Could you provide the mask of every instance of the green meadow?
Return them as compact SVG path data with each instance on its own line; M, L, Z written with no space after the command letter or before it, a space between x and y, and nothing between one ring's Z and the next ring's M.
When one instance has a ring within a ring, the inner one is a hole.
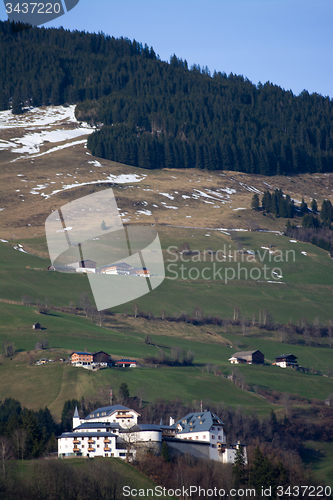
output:
M333 368L333 362L330 349L295 346L280 343L275 340L265 340L229 334L222 334L229 344L205 342L199 339L199 329L193 325L193 339L189 340L178 336L151 335L152 345L145 344L141 323L136 329L135 324L126 334L98 326L87 318L50 310L48 315L39 315L36 307L0 303L1 318L0 341L13 341L18 352L10 359L3 358L0 368L0 398L13 397L20 400L25 405L35 409L47 405L58 419L66 399L86 397L97 397L101 390L112 388L116 391L123 380L128 384L131 395L143 395L146 401L179 399L193 405L202 399L207 402L224 403L235 407L241 405L248 410L255 410L262 414L267 414L272 406L255 393L241 390L225 377L234 369L227 360L231 354L240 349L235 346L237 340L242 342L242 349L261 349L269 362L282 352L291 351L299 357L300 364L326 372L327 367ZM134 369L108 369L92 372L65 364L59 361L40 366L30 363L30 354L34 355L36 360L42 357L54 358L65 357L73 350L104 350L113 356L134 358L139 360L151 356L158 356L161 348L169 355L174 346L186 351L190 349L194 352L194 363L191 367L145 366ZM305 398L325 399L333 390L333 379L313 374L304 374L272 366L247 365L236 367L245 376L247 384L281 392L297 393ZM44 338L49 341L49 349L34 352L35 343ZM219 374L207 373L207 364L217 367ZM32 324L38 320L44 329L40 331L32 330Z
M310 322L319 317L320 321L327 322L333 318L333 260L327 256L327 252L307 243L293 243L285 236L272 233L249 232L236 234L232 237L216 231L173 228L161 225L158 229L163 248L166 272L166 278L162 284L150 293L135 300L114 308L115 312L127 311L132 313L135 301L144 312L150 311L156 316L160 316L163 309L167 315L178 316L182 311L191 314L195 306L199 306L207 316L232 317L234 308L239 308L242 316L252 318L254 313L257 318L259 309L267 309L277 322L286 323L290 320L296 322L306 317ZM85 292L91 295L88 280L86 276L45 271L50 262L46 259L13 250L12 244L0 244L2 258L0 264L0 275L3 286L0 292L0 298L20 301L23 295L29 295L35 300L43 301L47 297L52 304L59 306L68 306L70 302L77 303L81 293ZM238 247L256 252L256 262L250 254L237 254L237 262L228 259L223 261L219 253L219 261L212 262L209 254L201 254L199 262L196 256L183 256L171 253L177 247L187 241L191 249L203 252L209 248L216 252L230 249L233 256ZM46 251L45 241L40 237L36 243L36 250ZM267 250L260 248L270 246L276 255L270 254ZM33 240L23 240L23 244L34 246ZM251 279L251 269L256 268L252 275L256 279ZM277 275L271 275L274 268Z

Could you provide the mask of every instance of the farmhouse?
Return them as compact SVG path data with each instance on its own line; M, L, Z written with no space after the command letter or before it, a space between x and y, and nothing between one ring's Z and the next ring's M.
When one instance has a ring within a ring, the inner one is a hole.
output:
M277 357L276 356L276 360L275 365L279 366L283 368L290 366L292 367L297 366L297 360L296 362L297 357L291 354L283 354Z
M105 266L100 267L99 272L105 274L126 275L130 274L129 273L132 268L133 267L126 263L121 263L117 264L112 264Z
M82 367L94 367L98 366L103 367L112 366L112 360L110 355L102 351L97 352L93 353L88 352L74 351L71 355L71 365L78 367L84 366Z
M177 422L170 418L170 425L163 425L162 420L160 425L138 423L139 414L134 410L121 405L115 405L99 408L88 415L85 419L81 419L76 407L73 419L73 431L61 434L58 438L58 457L90 456L115 457L133 459L138 451L142 449L151 449L159 453L164 439L175 454L187 453L193 456L211 459L224 463L234 463L237 450L242 445L238 443L230 446L226 446L226 436L223 423L215 414L209 411L188 414ZM247 448L243 447L245 461Z
M103 274L124 275L139 276L146 277L150 277L150 271L145 268L135 268L126 263L122 262L117 264L112 264L105 266L100 267L98 271Z
M256 350L252 351L244 351L235 353L229 360L232 364L239 364L243 363L252 364L263 364L264 362L264 354L260 352L262 351Z
M93 361L93 356L91 353L87 352L77 351L78 352L74 352L70 355L71 359L71 364L74 366L83 366L90 365Z

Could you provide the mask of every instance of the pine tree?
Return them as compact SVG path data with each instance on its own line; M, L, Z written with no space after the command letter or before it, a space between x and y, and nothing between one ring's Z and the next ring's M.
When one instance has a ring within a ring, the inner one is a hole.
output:
M262 205L263 209L270 213L271 210L272 198L270 193L267 189L267 191L265 191L262 200Z
M302 198L302 202L299 209L300 211L300 215L302 215L302 216L307 213L308 213L308 208L307 204L304 200L304 198Z
M251 210L252 209L256 211L259 211L260 207L260 202L258 194L255 193L252 198L251 206Z
M319 212L318 211L318 207L316 199L312 199L311 206L311 210L315 213Z
M254 456L250 470L250 475L249 484L254 487L260 492L261 487L267 488L272 486L273 482L274 474L274 468L267 458L261 453L259 446L257 446L254 452Z
M12 104L12 114L21 114L23 111L22 107L22 103L19 89L16 89L13 95Z
M161 451L161 455L165 462L170 462L170 457L169 448L166 442L164 440L163 442Z
M129 390L127 383L124 382L120 385L119 390L119 394L122 399L126 399L129 398L130 395Z
M245 455L243 446L239 445L236 451L235 459L232 473L235 478L235 484L237 488L241 485L246 483L247 476L246 471L245 465L246 465L245 459Z
M331 200L324 200L322 203L321 211L320 213L320 217L323 222L324 225L330 226L333 219L333 212L332 205L330 201Z

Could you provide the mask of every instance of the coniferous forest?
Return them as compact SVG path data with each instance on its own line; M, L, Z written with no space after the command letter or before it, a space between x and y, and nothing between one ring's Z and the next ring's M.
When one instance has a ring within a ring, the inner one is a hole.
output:
M22 106L78 103L75 114L79 120L98 125L99 129L88 138L88 146L94 155L144 168L197 168L213 170L225 169L267 175L333 171L333 103L330 98L304 91L298 96L271 83L255 85L243 76L215 72L212 76L208 69L195 65L189 69L187 62L172 55L169 63L161 61L152 48L124 38L116 39L103 33L96 34L60 29L34 28L14 33L9 22L0 22L0 110L12 108L13 113L21 112Z

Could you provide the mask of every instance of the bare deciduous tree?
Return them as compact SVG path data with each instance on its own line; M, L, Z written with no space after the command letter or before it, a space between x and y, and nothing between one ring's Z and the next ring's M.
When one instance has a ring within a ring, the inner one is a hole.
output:
M22 304L25 305L32 305L34 302L32 298L33 297L31 297L27 295L23 295L21 299L22 300Z
M137 303L135 303L133 304L133 308L135 319L138 315L139 311L139 307Z
M102 312L104 311L97 311L97 313L96 314L99 326L102 327L103 323L104 323L106 318L104 313Z
M234 313L233 317L234 321L239 320L240 313L240 309L238 307L234 307Z
M208 363L205 365L206 372L209 373L211 372L212 368L212 364Z
M15 350L16 349L14 344L5 340L4 342L3 340L3 345L4 353L6 357L10 357L14 354Z
M194 309L193 313L193 317L197 319L202 319L203 317L203 310L199 307L197 305Z
M219 369L218 365L213 365L212 369L215 376L217 376L219 373Z
M195 354L191 349L189 349L186 354L186 359L187 363L191 365L193 362Z
M286 392L287 393L283 393L281 397L281 402L284 407L286 416L288 417L290 414L290 410L292 402L290 393Z
M162 364L165 363L166 357L165 351L162 349L160 349L159 352L160 363Z
M17 458L23 460L26 448L27 439L28 435L27 430L23 428L18 428L20 429L15 429L13 433L13 437L14 445L16 450L16 454Z
M13 452L12 443L10 439L8 437L4 436L0 436L0 458L2 461L3 476L5 479L6 475L6 462L13 457Z
M329 321L328 334L329 344L330 348L332 348L333 338L333 323L331 319Z
M82 310L83 308L84 314L85 312L86 317L89 317L90 310L92 305L89 297L87 293L84 292L80 294L79 299L79 305Z
M148 311L147 314L148 319L150 320L154 318L154 316L152 312L150 311Z

